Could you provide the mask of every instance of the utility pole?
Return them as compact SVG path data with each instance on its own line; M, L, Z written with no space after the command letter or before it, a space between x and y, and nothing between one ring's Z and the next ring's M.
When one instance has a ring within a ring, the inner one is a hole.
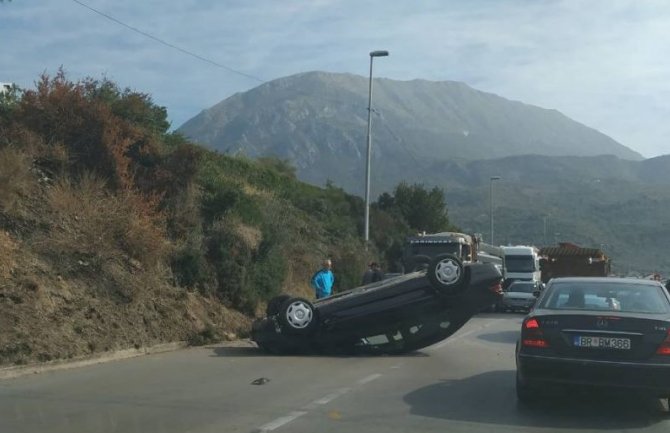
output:
M499 176L491 176L490 179L490 237L489 241L491 245L495 245L494 242L494 229L493 206L493 182L501 179L501 177Z

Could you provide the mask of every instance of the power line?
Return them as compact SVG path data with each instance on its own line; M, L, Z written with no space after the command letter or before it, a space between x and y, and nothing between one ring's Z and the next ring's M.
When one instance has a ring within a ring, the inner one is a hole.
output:
M92 7L78 0L71 0L76 3L105 18L159 43L164 45L217 67L224 69L228 71L245 77L265 84L266 81L258 77L251 75L214 61L177 46L141 30L125 23L114 17Z

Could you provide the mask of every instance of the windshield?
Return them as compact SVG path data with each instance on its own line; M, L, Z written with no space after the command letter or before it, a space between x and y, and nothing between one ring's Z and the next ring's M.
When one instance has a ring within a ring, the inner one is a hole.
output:
M550 289L539 304L539 308L559 310L616 311L622 312L660 314L669 312L669 304L660 287L655 285L593 282L562 282L550 285Z
M536 265L533 256L527 255L505 255L505 267L507 272L532 272L536 271Z

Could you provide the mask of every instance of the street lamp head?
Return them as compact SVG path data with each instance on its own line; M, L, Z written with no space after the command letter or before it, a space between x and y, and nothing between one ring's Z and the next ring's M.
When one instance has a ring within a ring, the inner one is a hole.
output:
M389 54L389 52L384 50L377 50L379 51L374 51L370 52L370 56L373 57L381 57L388 56Z
M490 179L492 181L497 180L501 180L501 177L499 176L491 176Z

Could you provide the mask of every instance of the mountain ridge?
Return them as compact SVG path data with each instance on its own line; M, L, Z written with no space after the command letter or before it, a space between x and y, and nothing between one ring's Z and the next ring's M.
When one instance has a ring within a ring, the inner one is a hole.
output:
M555 109L545 109L472 88L465 83L454 81L431 81L420 79L402 81L375 77L373 92L373 166L386 165L394 172L402 173L407 160L492 159L511 155L530 154L586 156L604 154L612 154L624 159L641 160L642 156L596 130L574 121ZM289 160L296 166L299 177L310 182L323 185L330 179L361 178L364 174L367 109L368 79L354 74L337 74L317 71L297 74L270 81L248 91L238 93L203 111L180 127L178 131L193 140L222 152L256 157L269 155ZM358 188L351 191L361 195L362 189Z

